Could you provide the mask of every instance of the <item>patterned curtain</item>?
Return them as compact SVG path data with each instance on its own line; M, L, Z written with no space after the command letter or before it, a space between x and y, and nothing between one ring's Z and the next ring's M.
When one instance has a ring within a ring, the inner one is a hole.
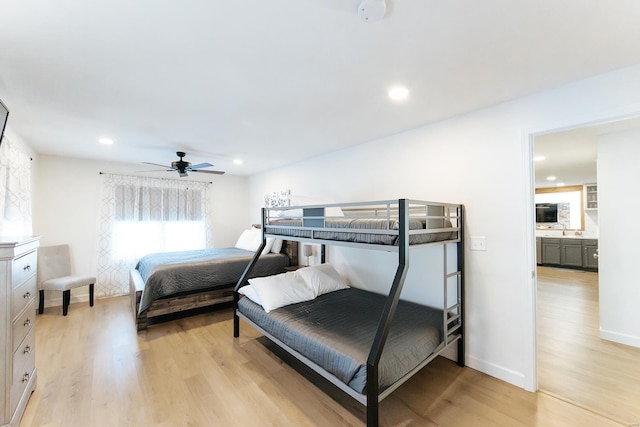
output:
M134 176L103 174L103 189L98 244L98 261L96 294L100 296L120 295L129 293L129 270L133 268L141 257L150 253L202 249L212 246L212 233L209 209L210 183L187 181L183 179L163 179Z
M31 187L31 161L30 157L7 139L3 138L0 148L0 211L2 215L0 223L0 236L26 236L32 234Z

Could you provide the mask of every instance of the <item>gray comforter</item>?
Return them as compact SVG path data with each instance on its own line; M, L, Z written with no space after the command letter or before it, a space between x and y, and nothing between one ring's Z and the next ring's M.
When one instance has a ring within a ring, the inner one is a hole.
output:
M359 393L364 393L366 386L366 362L386 296L351 288L322 295L314 300L282 307L267 314L261 306L244 297L239 302L239 311L270 334L322 367ZM379 365L379 385L381 390L397 381L427 358L442 341L443 311L405 301L400 300Z
M254 252L233 248L215 248L211 249L150 254L141 258L136 267L145 285L140 302L139 313L143 312L157 299L177 294L235 285L254 255ZM289 258L284 254L270 254L261 255L252 273L252 277L266 276L283 272L285 267L289 265Z
M385 234L385 230L399 230L399 221L394 219L388 222L386 219L334 218L325 221L324 227L335 229L337 231L312 231L308 228L300 229L303 224L302 219L283 219L271 220L266 227L268 233L279 235L351 242L385 245L398 245L398 235ZM427 220L423 219L409 218L409 230L420 232L408 235L410 244L421 244L456 239L457 231L432 231L431 229L452 227L450 221L429 219L429 228L424 227ZM374 233L357 232L353 230L373 230L382 231L382 234Z

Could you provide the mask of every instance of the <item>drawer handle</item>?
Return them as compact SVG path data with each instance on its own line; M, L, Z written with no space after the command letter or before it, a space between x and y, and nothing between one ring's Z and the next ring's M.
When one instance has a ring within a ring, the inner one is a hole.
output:
M23 324L23 326L27 327L31 325L31 323L30 319L26 319Z
M25 265L27 266L24 266L23 270L25 271L29 271L31 270L31 266L29 265Z
M25 373L23 376L22 381L24 383L29 381L30 375L29 373Z
M23 353L26 354L30 354L31 350L31 347L28 345L24 348Z
M24 299L27 299L31 297L31 296L30 292L26 292L23 296Z

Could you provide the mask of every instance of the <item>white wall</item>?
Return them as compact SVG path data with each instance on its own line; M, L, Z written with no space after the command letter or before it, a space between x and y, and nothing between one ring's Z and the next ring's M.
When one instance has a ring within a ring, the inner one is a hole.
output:
M251 206L253 218L257 222L264 192L290 188L293 194L342 202L406 197L420 199L464 203L467 209L466 236L486 236L487 251L466 253L467 293L467 365L529 390L537 389L535 333L535 267L531 135L565 128L608 118L640 113L640 84L640 65L567 85L563 87L326 155L250 177ZM349 249L347 261L343 252L336 261L352 282L375 288L387 287L396 259L383 253L354 253ZM354 272L367 271L367 284L352 276ZM407 288L419 288L418 278L414 276L407 281ZM413 254L411 263L420 264L419 254Z
M140 165L132 164L96 161L41 155L38 160L35 176L33 211L34 234L41 235L41 245L50 245L68 243L71 247L74 272L80 274L95 274L97 265L98 224L100 209L101 180L99 172L131 174L132 171L139 170ZM214 247L233 246L242 230L250 225L250 218L247 212L247 177L225 175L205 178L199 175L188 178L212 181L211 200L211 207L214 235ZM87 298L88 288L72 292L72 298L79 300ZM47 296L46 305L58 304L62 297L56 293ZM167 178L167 175L150 175L145 176L159 176Z
M636 264L640 258L640 249L638 245L640 238L640 230L635 224L634 218L640 213L640 199L634 189L640 182L640 171L637 164L640 159L640 131L636 130L603 136L598 143L598 209L600 233L599 246L600 334L602 338L634 346L640 347L640 283Z

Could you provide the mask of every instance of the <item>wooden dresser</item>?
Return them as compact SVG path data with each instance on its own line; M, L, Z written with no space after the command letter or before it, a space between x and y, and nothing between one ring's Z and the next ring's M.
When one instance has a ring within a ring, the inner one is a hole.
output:
M2 366L0 392L0 425L18 427L29 398L35 387L37 379L37 371L35 367L35 328L36 306L35 302L37 293L36 278L38 237L18 237L14 238L0 238L0 275L2 282L0 290L1 294L0 338L0 354Z

